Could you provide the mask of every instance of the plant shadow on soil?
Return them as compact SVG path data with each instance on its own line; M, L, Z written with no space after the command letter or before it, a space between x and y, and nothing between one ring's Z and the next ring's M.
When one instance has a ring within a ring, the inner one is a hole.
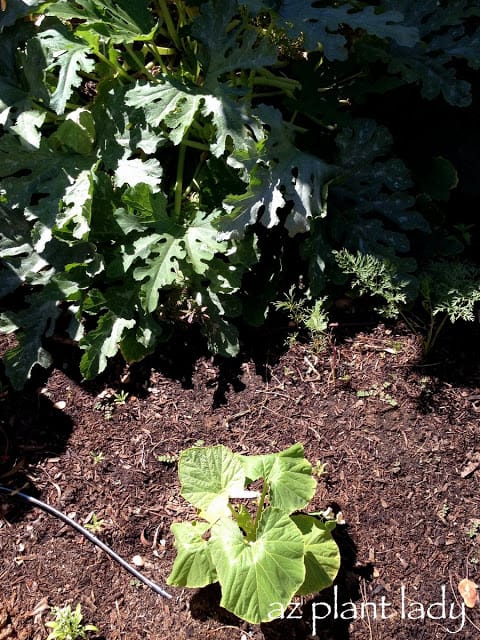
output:
M37 370L23 392L9 391L0 395L0 483L17 488L35 496L37 491L25 474L30 467L46 459L60 456L65 450L74 426L72 420L41 392L49 373ZM435 377L436 381L418 399L427 414L444 401L442 397L442 383L472 387L480 386L479 325L453 327L447 331L428 360L419 361L408 366ZM93 396L108 385L114 389L130 390L139 396L147 397L150 378L155 371L165 377L179 381L184 388L192 388L196 364L207 356L203 342L197 342L195 349L186 335L180 335L171 344L162 346L156 354L140 364L128 367L129 381L120 382L121 374L125 372L125 364L116 358L100 379L82 385ZM337 591L332 588L323 591L303 605L301 619L280 619L260 625L265 640L305 640L312 632L314 605L324 603L333 608L335 597L338 603L358 602L361 596L359 584L361 579L368 581L372 578L372 566L356 566L357 551L346 527L337 527L336 534L341 553L342 565L335 584ZM268 380L269 370L287 350L285 339L287 332L257 331L238 358L229 360L212 360L212 374L206 385L213 388L213 408L226 404L232 392L241 392L244 387L242 380L244 362L253 361L256 371L264 380ZM219 607L220 595L218 585L212 585L195 593L190 600L190 612L197 620L212 619L227 625L244 628L244 623ZM350 636L350 621L328 616L323 620L316 619L316 634L322 640L348 640ZM55 367L61 368L72 380L79 380L78 366L79 350L73 347L67 348L59 344L53 351ZM20 502L0 497L0 510L5 504L10 522L21 521L30 507ZM355 331L337 335L338 344L345 338L355 337ZM0 373L0 379L8 389L7 382ZM326 608L319 605L318 615Z
M343 525L334 530L334 536L339 546L341 557L341 564L339 572L332 586L306 601L297 611L294 607L288 607L283 616L260 625L265 640L305 640L314 634L319 640L349 640L350 636L349 629L351 620L341 618L342 608L348 603L355 603L361 596L359 585L359 577L368 580L372 578L373 566L357 566L357 548L348 531L348 526ZM248 629L248 625L231 613L220 606L221 594L219 583L200 588L190 599L190 611L193 618L202 621L212 618L222 624ZM272 609L277 606L273 602Z
M21 471L41 460L57 456L64 452L74 425L68 416L55 406L42 391L50 372L36 367L24 390L4 392L0 395L0 483L24 489L35 495L35 488ZM93 381L83 382L84 389L95 395L107 385L116 390L125 390L141 397L148 397L151 374L156 372L168 379L179 381L184 389L193 388L193 376L198 362L209 358L206 342L195 328L189 327L174 334L170 342L160 346L155 353L139 363L129 365L127 377L121 376L125 371L125 364L121 357L113 358L106 371ZM480 323L458 323L445 331L435 351L426 358L412 365L412 369L427 373L436 379L419 396L418 405L420 413L429 413L441 399L437 390L441 389L443 383L475 387L480 385ZM219 357L211 359L214 373L206 385L214 388L212 405L213 409L227 404L229 392L240 393L246 388L242 380L244 362L253 362L256 372L265 382L269 382L270 368L276 364L288 349L289 327L285 324L276 323L260 329L245 329L242 333L242 349L240 355L230 359ZM54 336L46 345L53 358L53 366L63 370L68 378L80 383L79 364L81 353L79 348ZM355 323L340 324L333 338L337 344L356 335L360 329ZM0 389L9 387L0 360ZM19 516L30 507L25 505L14 509ZM366 326L375 324L369 321Z
M63 453L73 429L73 421L41 391L48 373L43 371L35 374L22 391L11 391L0 398L0 484L37 497L37 490L26 474L30 467L43 460L56 457ZM9 520L13 522L20 520L31 507L26 503L18 499L8 501ZM3 371L0 371L0 380L4 380ZM3 495L0 500L6 499Z
M283 320L273 322L261 328L241 327L241 350L238 356L229 358L210 355L207 342L196 326L181 327L173 333L169 341L159 345L154 353L138 363L133 363L128 366L128 373L125 377L125 363L120 355L111 360L106 370L93 381L83 382L86 389L94 393L107 384L115 389L122 389L141 397L147 397L153 371L166 378L180 382L184 389L194 388L193 379L197 363L201 360L211 360L216 370L215 376L206 383L210 387L214 387L212 408L217 408L228 403L227 396L230 391L237 393L246 389L241 379L243 374L242 365L246 362L252 361L256 372L265 382L269 380L271 366L275 365L288 350L288 337L291 330ZM66 375L77 382L82 381L79 367L81 352L78 346L70 344L58 336L54 336L44 344L52 357L55 366L63 370Z

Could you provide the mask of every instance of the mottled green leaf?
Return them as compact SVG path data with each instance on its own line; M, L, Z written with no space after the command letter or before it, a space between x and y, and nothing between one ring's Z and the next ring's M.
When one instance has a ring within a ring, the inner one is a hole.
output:
M149 253L145 266L135 268L133 275L136 281L141 282L142 300L142 305L147 312L154 312L158 306L159 290L176 282L181 282L181 275L180 264L186 253L180 238L167 232L162 234L153 234L135 243L136 248L144 254Z
M80 346L84 353L81 359L80 366L80 370L84 378L88 380L93 378L106 369L109 358L113 357L119 351L119 344L123 336L125 330L131 328L135 325L135 319L118 318L113 312L109 311L99 318L96 328L90 331L84 336L80 342Z
M38 34L38 39L45 54L47 65L47 70L52 70L59 66L58 79L55 88L50 98L50 106L58 114L63 114L67 103L74 89L80 85L82 79L79 72L89 73L94 70L95 60L89 56L90 48L85 42L76 38L66 30L51 28Z
M135 87L126 93L125 101L128 106L140 108L144 111L147 122L154 126L158 126L164 123L169 127L169 137L174 144L179 144L192 123L201 103L201 90L192 86L179 82L172 78L165 77L162 83L154 84L137 83Z
M219 212L215 212L210 215L200 211L195 213L195 218L187 225L184 240L187 260L191 263L195 272L199 274L204 274L215 254L225 252L226 248L226 243L217 241L218 232L214 224L218 216Z
M199 55L203 62L206 73L206 86L213 88L219 77L227 72L244 69L255 69L269 66L275 63L277 56L272 43L265 37L259 37L259 31L251 27L244 30L244 25L240 24L239 29L231 28L232 18L238 13L238 2L234 0L213 0L200 8L200 14L192 24L192 36L202 42L204 46Z
M144 161L138 158L133 159L123 159L119 160L114 179L116 185L119 186L127 185L131 187L141 184L145 184L149 186L153 192L161 190L161 180L163 173L162 168L158 160L152 158Z
M13 315L11 319L20 329L17 338L18 344L6 352L3 358L6 373L14 389L21 389L30 376L33 369L37 364L42 367L47 368L51 365L51 356L44 348L42 343L44 335L53 333L55 322L60 312L57 301L53 299L43 291L30 297L28 301L30 305L28 309Z
M53 15L63 20L75 19L81 21L80 27L76 29L80 34L83 30L97 33L104 42L125 43L152 39L155 29L149 7L149 3L144 0L104 0L100 2L96 0L77 0L73 2L55 2L47 6L44 12L48 15Z
M373 6L364 6L359 10L352 11L350 4L332 7L314 7L312 0L282 0L279 10L280 16L284 19L287 26L288 33L294 37L303 34L306 50L315 51L320 45L326 57L330 60L346 60L348 54L346 44L346 38L342 33L343 26L347 25L352 29L360 29L379 38L388 38L393 40L403 47L413 47L419 40L419 33L417 28L403 24L404 16L400 11L389 11L377 12Z

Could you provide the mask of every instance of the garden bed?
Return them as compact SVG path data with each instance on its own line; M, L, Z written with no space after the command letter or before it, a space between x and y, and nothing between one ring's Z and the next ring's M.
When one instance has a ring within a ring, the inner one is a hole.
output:
M336 529L343 563L335 588L316 595L315 621L311 601L304 599L291 618L257 626L245 623L219 608L219 594L215 586L198 590L167 588L173 597L167 601L140 584L73 530L46 514L4 497L0 498L0 639L46 639L50 606L81 603L85 621L96 625L104 640L137 639L308 639L314 631L320 639L433 640L448 637L448 630L465 640L478 637L479 608L463 609L456 585L465 576L480 583L479 429L480 371L470 342L437 351L430 362L423 362L417 339L399 329L380 327L332 342L322 351L296 343L280 355L265 349L262 354L228 362L190 356L187 348L175 358L153 358L138 368L112 371L101 381L86 385L78 382L61 360L44 380L35 380L25 392L11 392L6 384L0 398L0 483L34 494L82 523L99 526L97 535L128 561L140 555L143 573L164 587L175 557L170 525L194 515L180 495L175 459L181 450L200 441L207 445L221 443L243 454L274 452L301 441L309 461L327 463L327 474L320 479L313 507L322 509L329 505L342 510L347 524ZM443 599L445 607L428 608Z

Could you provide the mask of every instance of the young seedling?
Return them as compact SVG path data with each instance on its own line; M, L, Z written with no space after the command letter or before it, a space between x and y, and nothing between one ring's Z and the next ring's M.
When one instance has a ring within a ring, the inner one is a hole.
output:
M91 451L90 456L94 465L96 465L100 463L105 459L105 455L103 452L99 452Z
M82 640L87 637L86 634L90 631L95 632L99 630L93 624L82 624L83 616L81 610L81 605L77 604L76 609L72 611L70 604L63 608L57 607L52 607L51 613L55 620L46 621L46 626L52 629L46 640Z
M103 519L99 519L95 513L92 513L87 519L86 523L84 524L85 528L95 534L99 533L103 530L105 526L105 522Z
M219 581L222 591L221 606L248 622L257 623L273 619L272 606L286 608L294 595L305 595L317 592L331 585L340 567L340 552L331 534L337 522L325 518L322 513L300 513L314 496L317 483L312 474L312 465L304 458L303 445L297 444L281 452L267 455L246 456L234 453L223 445L191 448L180 453L178 465L182 496L198 510L198 519L192 522L174 523L171 528L174 535L177 555L167 583L179 586L200 587Z
M120 392L114 393L114 403L117 405L125 405L128 399L129 395L128 391L123 390L118 391Z

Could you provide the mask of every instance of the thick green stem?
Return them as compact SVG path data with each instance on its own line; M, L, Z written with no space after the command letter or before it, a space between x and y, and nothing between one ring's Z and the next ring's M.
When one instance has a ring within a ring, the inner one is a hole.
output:
M168 5L166 0L158 0L158 4L162 15L165 21L165 23L169 35L172 40L177 48L177 49L181 49L181 43L175 26L169 10Z
M125 43L125 47L129 55L135 63L140 71L144 73L149 80L155 80L154 76L151 73L145 66L133 49L130 44Z
M101 52L97 50L95 54L99 59L117 72L120 76L129 81L131 81L131 77L128 74L123 68L118 65L116 65L105 56Z
M270 77L262 76L255 76L252 80L252 85L258 85L274 87L282 90L291 92L297 89L301 89L301 85L298 81L274 76Z
M261 496L260 496L256 514L254 522L254 528L255 536L257 530L260 518L262 514L265 501L268 490L268 484L266 480L264 480Z
M186 145L183 141L180 145L178 158L177 169L176 181L174 191L174 214L176 219L180 217L183 192L183 177L185 161L186 149Z
M162 58L162 52L158 49L164 49L155 46L155 45L148 43L147 46L148 50L151 52L162 71L162 73L166 75L169 72ZM172 49L167 50L171 51L175 54L175 50Z
M202 151L210 152L210 148L207 144L198 142L191 140L185 139L187 140L182 141L182 144L188 147L189 147Z

